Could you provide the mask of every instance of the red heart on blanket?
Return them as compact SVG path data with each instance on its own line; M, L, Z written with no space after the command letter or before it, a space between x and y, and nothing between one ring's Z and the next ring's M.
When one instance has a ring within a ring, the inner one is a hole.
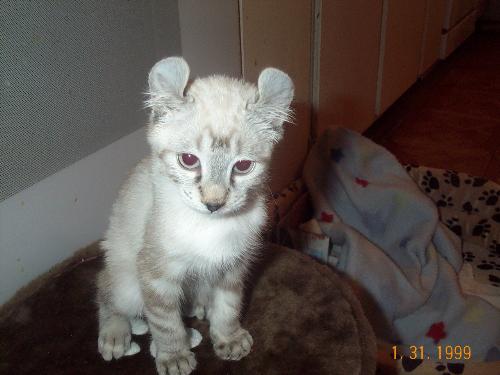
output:
M330 214L326 212L321 212L321 218L320 220L324 222L329 222L329 223L333 221L333 214Z
M440 340L445 338L447 335L445 331L444 330L444 322L433 323L426 334L426 336L431 338L433 339L435 344L438 344Z
M370 183L367 180L361 179L357 177L356 178L355 180L356 184L357 184L363 187L364 188Z

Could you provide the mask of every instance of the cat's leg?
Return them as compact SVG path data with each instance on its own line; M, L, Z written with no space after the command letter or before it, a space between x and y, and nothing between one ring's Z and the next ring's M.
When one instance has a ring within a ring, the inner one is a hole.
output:
M182 282L166 275L171 275L166 264L162 271L148 267L155 267L156 262L149 259L143 260L145 255L141 253L142 259L138 259L140 272L141 288L144 301L144 312L147 320L154 344L156 366L159 375L186 375L192 372L196 366L195 354L190 351L189 339L181 317Z
M97 297L99 325L98 351L106 361L110 361L112 358L119 359L129 350L131 341L131 329L129 317L118 308L114 302L114 295L116 291L113 288L110 276L109 270L105 269L98 275L97 284ZM127 301L120 300L122 304L126 304Z
M210 322L210 334L215 352L220 358L227 360L239 360L249 354L253 343L253 339L249 332L241 327L239 317L241 310L243 287L240 273L235 272L226 275L224 279L214 287L207 316Z

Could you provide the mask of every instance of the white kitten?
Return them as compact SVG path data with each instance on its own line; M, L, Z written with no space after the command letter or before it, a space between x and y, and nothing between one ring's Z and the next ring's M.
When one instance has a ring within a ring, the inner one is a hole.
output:
M105 268L98 277L99 332L98 347L104 359L120 358L130 348L131 332L130 320L144 315L147 320L156 352L156 365L159 374L189 374L197 365L181 318L182 312L202 318L207 317L210 323L210 334L216 354L223 359L238 360L249 353L253 342L251 335L240 326L239 318L244 277L251 259L260 246L260 234L266 220L264 186L273 147L283 136L283 121L288 121L291 113L289 106L293 96L293 85L287 74L269 67L260 74L257 87L243 81L221 76L196 79L184 95L190 70L183 58L163 59L153 67L149 75L149 97L147 104L151 111L148 133L151 155L136 166L121 190L113 208L109 228L101 245L106 254Z

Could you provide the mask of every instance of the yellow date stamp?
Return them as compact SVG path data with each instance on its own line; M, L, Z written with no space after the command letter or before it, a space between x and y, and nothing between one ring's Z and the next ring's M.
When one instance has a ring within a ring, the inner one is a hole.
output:
M468 360L472 358L472 348L468 345L437 345L430 350L422 345L423 346L410 345L412 346L408 346L408 357L413 360L424 360L428 359L447 360ZM392 346L392 355L393 359L400 359L401 355L398 351L398 346Z

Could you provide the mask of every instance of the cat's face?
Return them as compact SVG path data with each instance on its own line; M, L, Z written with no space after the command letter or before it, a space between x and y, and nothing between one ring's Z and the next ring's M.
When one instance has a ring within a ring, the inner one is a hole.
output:
M217 215L234 213L244 208L264 186L273 147L281 138L283 133L282 124L290 115L289 105L293 95L293 87L288 75L274 69L266 69L259 78L259 87L231 78L216 76L195 80L184 96L184 90L189 72L184 60L177 58L168 58L157 63L150 73L150 99L149 104L152 108L151 121L148 133L148 140L158 161L162 175L177 186L179 195L185 204L197 211Z

